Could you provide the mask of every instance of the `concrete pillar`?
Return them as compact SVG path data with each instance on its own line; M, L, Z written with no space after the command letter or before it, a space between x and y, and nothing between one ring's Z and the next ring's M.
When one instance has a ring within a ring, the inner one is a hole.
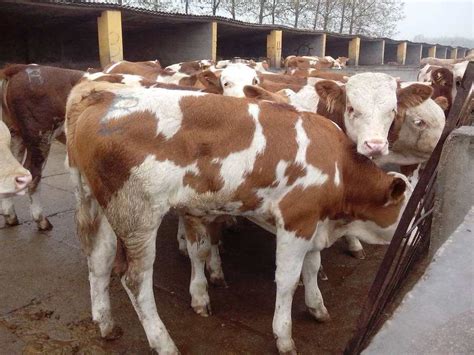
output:
M102 12L101 16L97 18L100 62L101 66L103 67L112 62L123 60L122 28L121 17L121 11L111 11L107 10Z
M381 40L373 41L361 40L359 60L359 65L382 65L384 62L384 55L385 41Z
M282 30L272 30L267 36L267 56L270 60L270 64L272 67L281 68L281 62L282 40Z
M216 61L217 59L217 22L213 21L211 25L211 60Z
M451 51L450 55L450 59L455 59L457 58L457 54L458 48L452 48Z
M431 257L436 251L453 232L464 219L464 217L474 204L474 157L474 127L470 126L464 126L453 131L445 143L441 157L438 170L438 175L436 183L435 198L432 229L431 227L430 253Z
M428 57L436 57L437 48L436 44L435 46L431 46L428 51Z
M409 43L411 44L407 44L406 59L406 65L419 65L421 59L422 53L422 45L420 44L413 44Z
M398 64L403 65L405 65L407 52L407 42L401 42L403 43L399 43L397 47L397 60Z
M356 37L351 40L350 39L348 50L348 56L350 60L350 64L357 66L359 65L360 45L360 37Z
M438 46L436 52L436 58L442 59L446 59L447 49L447 47L442 46L444 47Z

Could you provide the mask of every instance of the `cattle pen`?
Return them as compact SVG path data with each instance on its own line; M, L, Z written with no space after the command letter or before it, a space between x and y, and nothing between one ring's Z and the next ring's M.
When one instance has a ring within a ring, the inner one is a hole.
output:
M405 81L416 81L421 58L428 56L443 59L464 58L472 49L438 44L296 29L284 26L252 24L216 16L187 15L155 11L124 5L122 1L58 0L7 0L0 3L0 66L9 63L31 63L83 70L102 67L121 60L145 61L158 59L163 66L191 60L204 59L218 60L236 57L268 61L275 72L282 67L282 58L291 55L349 57L347 74L380 71ZM457 170L462 176L474 177L473 162L474 64L471 60L459 86L441 138L421 173L391 243L387 246L365 245L365 260L350 257L345 241L340 240L322 253L322 262L328 278L318 283L332 318L328 323L317 323L306 312L304 287L301 283L296 289L293 304L293 334L299 354L343 354L378 353L369 344L391 317L432 262L437 252L458 226L472 205L471 182L452 177ZM13 227L0 223L0 352L11 354L63 353L68 354L142 354L150 352L143 329L117 275L113 276L110 286L111 300L117 322L124 331L117 339L104 340L91 317L88 272L88 265L77 236L75 220L76 203L75 191L64 163L66 148L55 141L43 173L42 195L45 201L45 212L55 229L48 231L38 231L24 198L16 198L20 223ZM271 325L276 290L275 277L275 236L244 218L238 217L238 224L224 230L220 247L227 284L208 288L212 299L212 315L200 318L189 306L190 259L180 254L177 246L178 212L173 209L164 219L158 231L153 281L156 306L180 352L184 354L270 354L276 351Z
M2 34L0 41L0 65L8 62L49 64L85 70L89 67L98 68L111 62L125 59L135 61L158 59L165 65L203 58L213 59L237 57L250 58L267 58L273 67L280 67L281 58L290 55L343 56L350 58L349 66L388 65L392 67L418 66L422 57L430 56L438 58L461 58L467 55L469 48L399 40L298 29L275 25L257 25L220 17L158 12L131 6L121 5L122 1L67 1L63 0L15 1L5 0L0 5L0 27Z

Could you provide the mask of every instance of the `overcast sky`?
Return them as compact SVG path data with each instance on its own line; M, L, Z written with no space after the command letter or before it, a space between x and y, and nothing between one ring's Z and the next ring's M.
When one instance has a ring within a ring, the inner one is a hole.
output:
M398 25L396 38L412 40L415 35L422 34L428 37L461 36L469 38L474 38L474 0L404 0L405 6L405 19L401 20Z

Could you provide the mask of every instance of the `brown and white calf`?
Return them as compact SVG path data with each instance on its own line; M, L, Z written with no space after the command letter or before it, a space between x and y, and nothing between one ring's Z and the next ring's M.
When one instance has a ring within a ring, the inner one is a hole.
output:
M398 88L397 79L382 73L362 73L350 77L345 85L335 81L312 79L317 81L315 85L307 85L298 92L288 96L289 103L301 111L316 112L332 120L344 130L351 140L356 143L358 152L367 156L387 155L389 148L389 131L398 131L403 120L407 108L414 107L427 100L431 95L432 89L425 85L416 83L404 88Z
M215 72L208 70L198 74L198 79L203 85L206 91L217 94L221 94L225 96L244 97L244 87L248 85L257 85L260 81L259 75L255 69L249 67L248 65L240 63L226 65L224 69Z
M11 136L8 127L0 120L0 198L10 197L14 195L23 195L28 185L32 181L32 177L29 171L25 169L13 155L10 149L11 143Z
M175 72L179 72L191 75L201 71L209 69L214 63L210 60L197 60L195 61L182 62L168 66L164 69L167 69Z
M200 70L196 70L191 73L184 71L176 71L168 69L162 69L160 64L152 61L148 62L137 62L121 61L109 65L104 68L103 72L107 74L121 74L138 75L150 81L179 85L190 86L200 85L197 76Z
M79 236L88 257L93 319L98 323L103 337L113 336L115 327L111 312L108 287L116 252L117 237L124 248L126 265L121 281L130 297L145 330L151 348L161 353L176 353L177 349L158 315L153 295L152 279L156 233L163 217L173 206L187 213L188 251L192 261L193 274L190 287L193 308L202 309L208 306L204 268L207 246L206 232L193 227L193 218L205 222L223 214L242 215L275 227L277 236L276 275L277 292L273 328L279 352L295 352L295 346L291 334L291 306L294 292L302 271L305 285L305 301L312 315L321 321L328 318L316 280L320 259L319 251L332 241L326 230L333 220L365 219L377 229L384 229L396 223L406 202L404 179L384 172L367 158L357 153L348 137L327 119L311 113L300 113L285 105L195 92L160 89L133 88L102 82L83 82L74 88L67 103L67 129L68 155L71 174L77 184L78 210L77 216ZM387 242L374 232L375 242Z
M39 196L39 185L44 167L48 157L52 141L55 137L64 142L63 130L66 100L71 88L82 78L83 72L79 71L45 66L16 64L5 67L0 73L0 77L4 79L3 96L2 101L3 119L12 133L12 152L17 159L22 162L25 155L24 165L31 173L33 180L28 189L31 205L31 212L39 230L50 230L52 226L48 219L44 216ZM2 205L3 215L5 216L7 225L17 225L18 221L12 199L2 199Z

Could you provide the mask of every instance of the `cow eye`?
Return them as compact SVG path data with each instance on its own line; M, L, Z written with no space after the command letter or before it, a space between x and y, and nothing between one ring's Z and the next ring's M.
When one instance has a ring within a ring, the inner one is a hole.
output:
M425 128L427 126L426 122L420 119L416 119L418 120L414 120L414 124L418 127L421 128Z
M256 78L254 78L252 82L252 85L257 85L258 83L258 79Z
M460 81L456 81L456 87L460 87L461 83Z
M225 82L224 85L224 87L229 87L230 83L229 82Z
M354 108L351 106L349 106L348 109L348 113L350 114L354 113Z

